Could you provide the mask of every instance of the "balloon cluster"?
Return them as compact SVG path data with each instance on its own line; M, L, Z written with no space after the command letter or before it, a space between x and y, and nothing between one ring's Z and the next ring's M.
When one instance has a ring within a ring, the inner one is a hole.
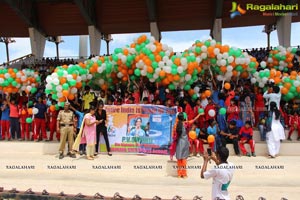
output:
M38 73L30 69L26 69L20 70L11 68L5 69L0 69L0 90L1 90L6 93L15 93L19 92L24 91L27 93L35 93L37 90L38 85L40 84L41 80Z
M65 65L57 67L54 73L47 77L46 94L52 94L53 99L57 100L62 107L65 101L74 99L78 89L88 85L95 89L107 90L109 88L113 88L119 82L126 82L140 80L148 80L153 83L161 84L171 90L180 88L188 92L192 99L196 99L201 96L203 98L211 96L212 92L209 90L202 90L199 86L195 84L201 76L208 72L219 81L223 81L223 88L230 89L229 81L233 79L246 78L251 77L251 82L262 88L270 81L289 90L282 89L283 94L289 99L292 97L297 97L296 93L299 79L294 73L289 77L283 78L283 72L292 66L292 58L297 49L279 47L271 51L267 62L264 61L259 64L264 70L257 72L258 63L255 58L242 51L241 49L220 44L214 40L197 41L188 49L181 53L174 53L172 48L155 40L153 37L148 38L146 35L141 35L130 44L122 48L116 48L111 56L97 56L77 65ZM291 79L291 88L288 83L286 87L283 85Z
M277 46L279 47L274 48L274 50L270 51L269 56L267 62L263 61L262 63L261 61L261 67L264 68L267 66L270 68L273 68L280 71L287 72L288 72L289 68L292 68L293 66L293 59L294 55L297 51L297 49L296 48L288 47L290 48L285 48L281 46Z
M284 73L282 78L282 82L279 84L278 84L281 88L281 92L283 96L283 100L287 101L291 100L295 98L300 98L300 74L295 71L291 71L291 73L290 74Z
M52 99L56 100L60 106L63 106L65 101L69 100L73 100L75 99L75 95L80 88L86 85L87 82L93 78L92 73L91 75L90 71L92 67L93 69L94 65L87 62L86 64L84 63L80 63L77 65L68 65L58 66L53 73L46 78L46 88L45 90L46 94L52 94Z

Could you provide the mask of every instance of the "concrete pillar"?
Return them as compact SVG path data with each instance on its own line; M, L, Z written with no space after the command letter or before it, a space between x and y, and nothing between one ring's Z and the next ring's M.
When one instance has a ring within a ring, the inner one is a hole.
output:
M79 58L86 58L88 56L87 52L87 48L88 36L86 35L81 35L79 38Z
M218 42L222 42L222 19L215 19L213 28L212 35L213 39L214 39Z
M102 35L101 34L96 28L95 26L88 26L89 37L90 45L90 54L96 55L100 55L101 38Z
M157 25L157 22L150 22L150 28L151 36L152 36L156 39L154 40L160 41L161 39L161 35Z
M43 35L34 28L29 28L29 32L31 47L32 54L34 54L36 59L41 59L43 58L44 54L46 39Z
M289 16L280 17L277 21L276 25L278 38L279 44L280 45L286 47L290 47L291 41L291 26L292 16L288 15Z

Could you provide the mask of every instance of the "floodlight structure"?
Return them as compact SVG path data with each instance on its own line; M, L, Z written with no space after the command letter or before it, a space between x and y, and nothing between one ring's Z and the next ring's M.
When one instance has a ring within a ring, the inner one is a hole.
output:
M56 56L58 60L59 58L59 44L65 41L61 39L61 36L49 36L51 37L47 37L47 41L55 43L56 47Z
M263 31L261 31L267 34L267 46L269 50L270 48L270 35L272 31L276 30L276 24L268 24L270 25L265 25Z
M5 43L6 49L7 61L7 65L9 65L9 52L8 45L11 43L17 42L15 40L9 37L0 37L0 42Z
M101 39L105 41L107 46L107 57L109 54L109 42L113 40L112 36L110 35L112 34L102 34L102 35Z

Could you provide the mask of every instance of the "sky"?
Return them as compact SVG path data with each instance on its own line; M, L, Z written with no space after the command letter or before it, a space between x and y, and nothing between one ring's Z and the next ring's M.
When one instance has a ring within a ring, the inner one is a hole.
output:
M267 35L262 32L264 26L253 26L251 27L246 27L222 29L222 44L226 44L232 47L237 47L241 49L267 47ZM209 34L210 30L200 30L198 31L188 31L166 32L162 32L162 38L161 43L171 46L175 52L181 52L188 48L197 40L205 40L210 38ZM75 57L79 55L79 36L62 36L63 43L60 43L59 50L60 57ZM17 42L9 44L9 50L10 60L12 60L31 53L30 42L30 38L13 38ZM110 42L110 54L116 48L121 48L133 42L133 40L143 34L150 36L150 33L135 33L133 34L116 34L112 35L113 41ZM292 23L291 36L291 46L296 46L300 45L300 23ZM45 48L44 57L56 57L56 49L55 44L47 41ZM4 43L0 43L0 63L6 62L6 52ZM278 46L277 30L271 33L270 40L271 46ZM106 54L106 42L101 40L100 55ZM89 48L88 50L88 56L89 54Z

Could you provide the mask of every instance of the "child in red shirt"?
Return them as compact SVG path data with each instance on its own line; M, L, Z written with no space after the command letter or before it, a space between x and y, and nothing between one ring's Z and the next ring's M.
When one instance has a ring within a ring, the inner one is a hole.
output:
M290 130L288 134L288 136L287 140L291 140L289 141L293 140L291 138L292 133L296 130L298 131L298 140L300 139L300 135L299 126L300 119L296 111L295 110L293 115L289 115L289 123L288 123Z
M27 103L25 102L22 103L22 108L20 109L19 110L21 129L21 136L22 140L25 140L25 138L28 142L30 139L29 125L30 124L26 123L26 119L30 116L29 115L27 107Z
M255 151L255 141L253 139L253 130L251 126L251 122L250 121L246 121L244 126L240 129L239 133L240 137L239 146L243 154L250 157L252 153L253 158L254 157L256 156ZM248 143L250 145L251 153L248 153L244 145L246 143Z
M54 100L52 100L52 104L48 109L49 125L50 135L49 140L52 141L53 141L54 132L56 132L56 137L59 142L60 138L60 134L56 131L57 120L58 112L55 108L56 101Z

